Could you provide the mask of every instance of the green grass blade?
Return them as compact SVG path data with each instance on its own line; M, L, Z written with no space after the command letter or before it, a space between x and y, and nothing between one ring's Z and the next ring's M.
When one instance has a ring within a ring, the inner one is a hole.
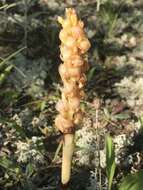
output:
M109 184L108 189L111 190L112 186L112 183L115 172L115 167L116 169L115 162L115 154L113 142L112 137L108 136L107 135L105 144L106 148L106 170L108 181Z
M122 182L119 188L119 190L142 190L143 188L143 170L141 170L134 174L130 174L125 177Z

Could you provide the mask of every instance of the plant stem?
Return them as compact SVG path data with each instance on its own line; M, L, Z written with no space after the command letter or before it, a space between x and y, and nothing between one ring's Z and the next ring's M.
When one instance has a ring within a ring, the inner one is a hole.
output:
M52 162L53 164L55 162L60 151L63 143L63 141L61 140L58 146L53 159Z
M74 134L64 134L63 150L62 161L62 170L61 181L63 185L67 184L69 182L71 173L71 167L72 159L74 148Z

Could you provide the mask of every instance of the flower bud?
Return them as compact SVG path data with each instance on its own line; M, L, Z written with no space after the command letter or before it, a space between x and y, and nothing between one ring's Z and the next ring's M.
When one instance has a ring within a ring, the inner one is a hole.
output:
M86 39L81 40L78 46L82 53L84 53L90 48L90 44L89 40L85 38Z
M83 29L79 26L75 26L71 28L72 35L76 38L78 39L79 37L83 35Z
M80 99L77 97L72 97L71 99L70 97L69 104L70 108L73 110L75 110L79 108L80 103Z

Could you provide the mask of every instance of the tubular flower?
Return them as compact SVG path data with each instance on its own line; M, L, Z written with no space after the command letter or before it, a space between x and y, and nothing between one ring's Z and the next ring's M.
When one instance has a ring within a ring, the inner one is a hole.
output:
M75 10L71 8L67 8L69 9L66 9L66 18L64 19L58 16L58 20L60 24L61 24L63 29L61 30L59 35L61 42L60 48L61 54L60 56L63 62L59 67L59 72L63 82L63 87L61 90L61 92L64 98L57 103L57 110L58 110L60 115L61 115L65 118L70 121L71 125L67 125L67 123L62 122L62 127L58 125L58 122L56 122L56 127L63 133L67 132L67 126L75 128L74 127L78 124L77 119L79 121L80 106L80 101L84 93L83 92L83 88L86 81L86 78L84 72L86 72L88 68L88 66L87 62L84 57L85 52L90 48L90 43L86 37L83 29L84 25L84 23L80 20L78 20ZM67 113L70 109L70 114L72 111L72 115ZM69 129L69 131L74 131L70 129ZM75 117L78 116L78 119Z
M62 183L67 184L70 178L71 167L71 163L74 145L74 136L75 126L78 125L82 117L80 106L80 101L84 96L84 92L83 88L86 82L86 78L85 73L89 67L86 59L85 53L90 47L90 43L86 37L84 31L83 26L84 28L84 23L80 20L78 20L75 10L69 7L66 11L66 18L64 19L59 16L58 21L62 26L62 30L60 32L59 37L61 41L60 50L60 57L63 63L60 64L59 69L59 73L61 77L63 83L63 87L61 89L61 100L57 103L56 108L59 113L55 120L55 125L64 135L63 153L62 172Z

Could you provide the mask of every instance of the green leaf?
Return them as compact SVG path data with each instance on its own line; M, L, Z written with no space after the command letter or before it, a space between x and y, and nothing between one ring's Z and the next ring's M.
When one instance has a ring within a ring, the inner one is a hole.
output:
M6 64L7 64L8 61L12 59L11 58L15 57L16 55L17 57L17 53L18 54L24 50L25 48L26 50L26 47L22 47L22 48L18 50L9 56L4 59L4 60L0 62L0 69Z
M130 174L125 177L122 182L119 188L119 190L142 190L143 188L143 171L138 171L138 172L134 174Z
M122 114L117 114L113 116L115 119L119 119L120 120L125 119L129 119L130 118L129 114L125 113L120 113Z
M5 157L4 157L0 159L0 166L1 166L6 169L9 169L11 167L12 163L10 160Z
M33 174L34 170L33 165L30 163L29 163L26 168L26 175L28 178Z
M2 157L1 159L0 157L0 166L4 168L4 170L5 168L7 172L8 171L12 172L16 174L21 172L21 169L18 164L13 162L13 161L6 157Z
M107 118L108 119L112 118L111 117L111 115L108 109L107 108L103 108L105 109L103 110L105 115Z
M116 166L115 165L115 154L113 142L112 137L108 136L107 135L105 144L106 148L106 172L108 180L109 185L108 189L111 190L113 178L114 176Z
M2 74L0 74L0 86L2 84L12 69L13 67L13 65L10 65L6 67Z
M94 73L96 69L96 67L94 67L90 69L87 75L88 82L89 81L90 81L94 75Z
M46 107L46 103L48 102L45 101L41 101L41 103L40 108L42 112Z
M23 128L15 123L13 122L10 123L10 121L8 127L13 128L16 130L16 131L20 136L21 137L25 139L26 138L26 134L25 133L24 128Z

